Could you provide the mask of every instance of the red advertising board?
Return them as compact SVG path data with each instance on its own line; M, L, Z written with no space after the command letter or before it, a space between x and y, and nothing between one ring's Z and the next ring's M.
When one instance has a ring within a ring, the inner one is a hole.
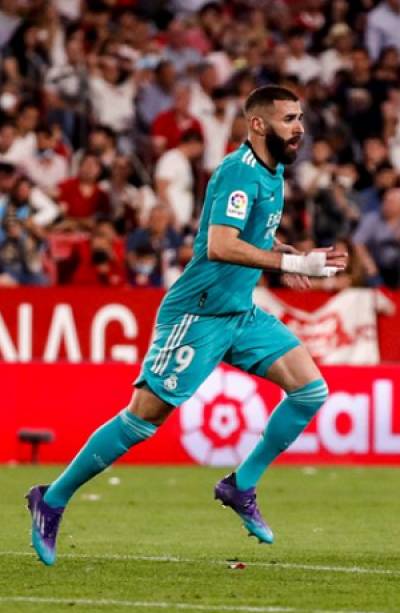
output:
M112 360L134 363L142 358L147 349L157 310L163 295L163 290L150 288L145 290L130 288L116 289L95 287L70 288L18 288L0 291L0 361L13 362L29 362L33 360L40 360L49 363L65 360L74 363L89 361L96 363Z
M109 360L133 363L142 359L147 349L158 306L164 294L163 290L157 289L83 287L27 288L0 289L0 362L28 362L37 360L49 363L65 360L73 363L86 362L100 363ZM386 293L393 305L393 315L378 314L379 344L380 353L382 361L400 361L400 344L397 340L400 333L400 293ZM286 303L304 312L315 311L332 299L332 294L324 292L293 292L289 290L280 290L273 293ZM302 326L304 332L304 315ZM294 326L295 332L300 331Z
M2 382L2 409L0 439L0 461L24 461L30 456L27 444L18 443L17 434L21 428L47 428L55 434L55 441L40 449L40 459L45 462L65 462L71 458L94 429L126 405L131 395L131 383L139 368L117 363L96 364L39 363L23 364L1 363L0 378ZM221 365L207 380L190 401L175 411L154 437L128 453L122 461L138 463L196 463L226 466L237 464L255 444L273 408L280 399L282 393L275 385ZM400 464L400 366L352 367L337 366L325 367L323 371L330 388L330 397L308 429L278 461L289 463L323 463Z

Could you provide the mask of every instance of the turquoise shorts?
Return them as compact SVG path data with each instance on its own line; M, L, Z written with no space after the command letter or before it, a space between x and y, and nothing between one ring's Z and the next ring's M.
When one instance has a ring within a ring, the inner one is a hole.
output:
M178 406L190 398L219 363L223 361L244 371L264 377L269 367L281 356L300 344L298 338L274 316L254 306L251 310L244 313L220 316L185 314L179 317L175 323L163 323L160 317L157 321L153 341L145 357L140 374L134 384L137 388L146 386L157 396L170 405Z

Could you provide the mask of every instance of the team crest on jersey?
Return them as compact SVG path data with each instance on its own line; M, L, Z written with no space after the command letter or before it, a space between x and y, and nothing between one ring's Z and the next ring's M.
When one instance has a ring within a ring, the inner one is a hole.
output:
M240 190L236 190L229 195L227 208L226 213L228 217L244 220L246 216L247 207L248 203L248 198L246 193Z
M169 391L174 391L177 387L178 383L178 379L176 375L172 373L169 377L164 380L164 387Z

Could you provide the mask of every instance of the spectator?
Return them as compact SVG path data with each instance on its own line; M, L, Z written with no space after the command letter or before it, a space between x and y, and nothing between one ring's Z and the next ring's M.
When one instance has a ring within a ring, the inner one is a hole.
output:
M188 70L189 70L198 64L201 60L201 56L199 52L188 45L187 38L187 31L186 26L183 20L175 17L168 25L166 33L168 43L163 52L163 58L164 58L172 63L178 75L186 74Z
M23 104L19 107L16 120L17 136L15 146L24 151L24 154L21 153L21 160L28 157L36 152L37 142L36 130L37 128L40 116L40 110L38 106L29 102Z
M114 131L109 127L101 125L97 125L92 128L89 133L86 148L78 150L73 157L71 167L72 174L77 172L80 162L85 154L88 153L95 155L99 160L104 171L109 174L114 160L117 155L116 137Z
M150 187L145 185L139 188L130 183L130 179L132 175L132 165L128 156L118 155L114 160L111 170L111 175L109 179L101 182L100 186L108 195L110 202L110 215L116 230L119 234L124 234L142 224L144 219L150 209L155 203L155 197L154 193Z
M351 127L353 139L361 143L372 135L380 132L382 127L382 120L379 105L377 102L374 90L374 83L372 78L371 61L365 49L360 47L354 49L351 54L352 62L352 69L349 73L344 73L342 79L337 88L336 99L341 108L341 113L345 123Z
M374 73L377 78L383 81L392 82L395 88L399 74L400 66L400 49L393 46L390 46L383 48L374 68Z
M142 87L139 91L136 103L138 123L140 130L146 133L150 130L152 124L155 119L160 113L169 109L173 106L174 101L173 94L176 82L176 72L173 63L167 60L160 61L155 70L155 81Z
M50 196L56 195L56 188L58 184L68 177L68 164L65 158L55 152L56 142L53 130L47 125L41 125L36 132L37 138L37 148L35 154L23 160L22 166L28 177Z
M400 27L400 0L382 0L369 14L367 19L366 36L366 44L370 57L374 60L378 59L381 52L385 47L393 45L400 50L400 39L399 35Z
M151 128L153 147L157 157L167 150L175 148L178 146L183 133L190 130L196 131L202 136L202 128L200 122L189 113L190 95L190 86L184 82L178 82L174 91L174 102L171 108L159 114L155 119Z
M19 6L16 6L15 0L2 0L0 6L0 49L4 49L4 48L10 40L15 32L21 24L21 18L18 11Z
M333 151L329 143L324 139L318 139L313 143L312 150L312 158L299 163L296 169L296 177L299 185L307 197L313 197L319 190L328 188L332 183L333 177L336 170L336 166L333 159Z
M372 286L378 286L384 284L392 288L400 288L400 188L396 187L386 191L383 198L381 212L372 212L363 217L353 237L353 241L356 252L361 260L367 285Z
M39 228L46 228L52 225L60 215L60 210L56 202L52 199L37 186L28 179L24 177L20 177L16 182L9 199L8 205L8 209L14 208L22 214L16 216L23 219L30 218L33 224ZM40 233L41 238L44 235Z
M73 32L67 37L65 47L66 63L52 67L47 73L45 80L46 103L49 109L48 119L52 123L58 123L69 141L75 147L83 145L87 136L88 90L88 76L85 61L82 31L78 30Z
M225 154L226 149L231 131L232 124L236 110L235 105L232 105L228 92L223 88L216 88L212 93L212 100L214 105L214 109L212 113L204 114L201 121L202 128L204 135L204 158L203 165L205 170L208 175L212 173L222 160Z
M181 238L170 225L170 212L164 205L158 204L151 209L147 224L142 228L138 228L128 235L126 248L129 279L130 285L151 286L165 286L165 276L167 268L178 264L179 258L179 250L182 242Z
M179 229L190 222L194 213L193 174L191 166L191 162L200 156L203 150L203 140L197 131L189 131L184 133L177 148L169 150L161 156L157 163L155 170L155 182L157 195L161 202L167 205L172 216L174 225Z
M312 79L320 76L321 72L321 66L317 59L315 58L306 51L306 33L301 28L295 27L290 30L288 34L289 56L288 56L285 68L287 74L294 75L299 79L301 83L306 83Z
M6 162L0 162L0 221L3 219L7 205L9 201L10 196L15 186L17 179L17 174L15 166Z
M197 79L194 80L191 85L191 97L189 109L190 113L194 116L201 122L203 118L214 111L214 104L212 98L212 93L217 85L217 75L215 67L209 63L203 63L198 66L196 71Z
M107 194L99 187L98 182L101 171L101 166L97 157L91 154L87 154L82 159L77 176L68 179L59 184L58 200L65 216L63 228L78 229L92 229L97 218L101 216L108 216L109 212L109 200Z
M4 286L19 285L48 285L48 279L44 271L43 258L43 244L37 236L24 227L24 223L10 214L3 222L3 238L0 244L0 285Z
M25 158L25 151L19 147L17 141L17 132L14 122L9 121L0 125L0 161L12 164L18 164Z
M247 136L247 122L243 114L241 113L236 115L232 122L231 131L226 147L225 154L228 154L236 150L245 140Z
M339 236L348 236L357 224L360 216L359 206L357 196L353 189L357 176L357 172L356 167L352 164L338 165L335 171L334 180L331 186L318 190L313 199L312 210L312 222L313 234L315 241L318 246L329 246L335 243Z
M234 96L237 103L237 108L242 110L245 101L251 91L257 87L257 81L254 75L246 68L242 70L237 71L232 77L227 85L227 89L231 91Z
M71 270L71 276L68 282L76 285L86 285L123 286L126 282L125 256L123 242L116 234L112 224L106 221L98 221L95 226L91 237L76 242L71 257L74 264Z
M372 211L379 212L384 194L387 190L396 186L399 180L399 177L395 169L388 162L384 162L377 167L373 175L373 185L359 192L358 198L363 215Z
M133 102L136 91L136 86L133 72L124 75L117 57L110 55L103 55L99 60L100 73L89 78L90 90L89 96L95 121L112 129L117 135L122 136L132 129L134 114L134 106Z
M127 233L141 228L157 195L169 208L170 220L185 238L179 250L179 265L162 267L163 284L168 285L189 259L206 176L214 169L223 155L237 148L246 137L247 125L241 113L242 102L256 86L273 82L293 88L301 98L306 120L306 137L296 165L286 170L286 201L280 231L290 243L306 233L321 245L341 237L372 211L382 216L382 194L400 184L400 42L390 39L400 13L400 0L343 0L269 1L239 0L228 2L150 3L132 0L25 2L0 1L0 46L4 55L0 70L0 224L11 215L22 225L24 241L34 228L41 261L47 240L52 258L57 261L58 282L114 283L105 277L101 281L91 261L93 231L104 215L123 243ZM145 269L160 258L151 245L136 254ZM373 33L377 51L369 54L365 45ZM139 274L135 283L153 283L149 276ZM16 284L15 278L3 274L1 280ZM201 157L201 134L205 141L205 156ZM42 219L42 226L33 223L32 218ZM197 136L182 143L194 131Z
M47 50L40 37L39 29L36 23L26 20L21 23L20 27L16 30L8 44L5 53L6 57L10 57L15 60L15 66L16 76L18 80L23 86L25 93L28 92L34 96L39 93L41 83L48 67L48 61Z
M374 176L378 168L383 164L389 162L388 155L389 157L388 149L383 140L383 139L378 136L371 136L364 141L362 151L362 160L358 167L359 178L356 184L356 189L361 191L372 186L374 181Z
M383 130L384 136L388 146L388 155L393 166L400 172L400 86L389 90L387 99L382 104L382 110L384 126Z
M353 45L353 37L350 27L345 23L337 23L331 27L326 41L328 48L320 54L319 59L321 66L321 77L324 83L329 86L333 83L337 72L340 70L351 70L352 63L351 58L351 52Z

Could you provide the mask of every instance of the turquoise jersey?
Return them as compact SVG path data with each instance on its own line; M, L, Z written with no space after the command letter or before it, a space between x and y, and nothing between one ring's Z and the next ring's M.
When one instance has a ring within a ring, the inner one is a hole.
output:
M213 315L220 315L243 312L253 307L252 294L261 274L262 270L239 265L216 261L210 261L207 256L208 232L210 225L227 225L239 229L241 239L261 249L270 250L273 246L275 234L280 222L283 208L284 193L283 166L279 164L274 173L255 155L250 143L246 142L236 151L225 158L213 174L208 184L198 233L194 245L194 255L180 277L169 290L160 306L159 321L167 321L182 313Z

